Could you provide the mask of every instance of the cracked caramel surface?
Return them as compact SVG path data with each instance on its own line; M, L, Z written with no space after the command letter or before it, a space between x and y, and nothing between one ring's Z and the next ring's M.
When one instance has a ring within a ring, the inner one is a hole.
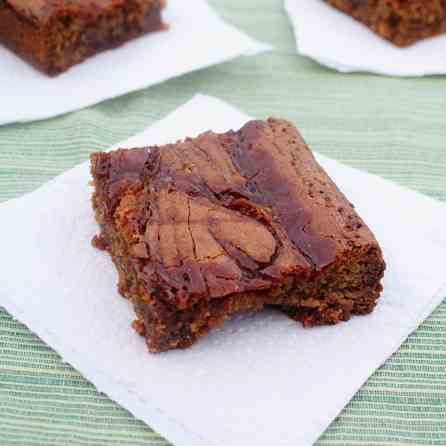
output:
M235 312L252 308L260 309L265 305L279 305L293 317L307 324L332 323L348 318L350 313L370 312L381 290L379 282L385 266L375 238L347 200L318 164L296 129L285 120L250 121L242 129L221 134L210 132L169 145L147 149L120 150L92 156L92 171L95 181L94 205L105 245L112 255L120 273L120 287L123 294L133 300L146 329L149 344L156 351L190 344L197 337ZM164 342L159 346L151 337L160 328ZM174 330L184 337L178 341Z

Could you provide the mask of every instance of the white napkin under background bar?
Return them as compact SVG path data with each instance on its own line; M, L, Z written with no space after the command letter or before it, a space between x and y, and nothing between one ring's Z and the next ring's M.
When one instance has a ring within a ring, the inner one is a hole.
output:
M446 249L446 205L377 177L346 166L319 155L319 161L351 201L374 232L382 246L388 266L384 281L384 292L374 313L336 326L307 329L278 312L268 311L232 320L189 349L153 355L148 353L145 343L130 327L134 314L129 302L120 297L116 288L117 274L108 254L92 248L90 241L98 229L92 213L89 163L85 163L61 175L28 195L0 204L0 304L26 325L103 392L178 446L309 446L318 438L368 378L401 344L446 296L446 268L444 260ZM119 146L128 147L167 143L211 129L222 132L243 125L249 118L238 110L212 97L197 96L164 119Z
M241 55L253 55L271 48L252 39L232 26L223 22L208 5L206 0L168 0L166 8L163 12L163 19L169 26L168 30L149 34L129 42L118 48L100 53L60 75L52 78L42 74L5 48L0 45L0 124L37 120L53 117L89 106L111 98L148 87L196 70L227 61Z
M444 55L446 46L446 34L425 40L406 48L399 48L380 37L364 25L356 21L348 15L339 11L321 0L284 0L286 9L294 28L298 52L315 60L321 64L342 72L368 72L386 75L399 76L418 76L440 74L446 74L446 59Z

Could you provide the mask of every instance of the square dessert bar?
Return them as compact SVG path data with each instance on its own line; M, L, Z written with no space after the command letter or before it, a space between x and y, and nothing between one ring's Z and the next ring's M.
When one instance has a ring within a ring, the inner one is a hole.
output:
M119 291L133 303L138 318L133 325L146 339L150 352L187 347L235 313L260 310L266 305L273 305L307 326L345 321L353 314L362 315L372 311L382 290L380 283L385 267L381 251L376 239L348 201L316 161L295 127L283 120L270 119L266 122L252 120L239 130L220 134L210 132L162 147L140 148L92 154L91 159L94 184L93 207L102 232L93 243L110 253L119 273Z
M446 32L446 0L325 0L330 4L350 15L370 28L377 34L398 46L404 47L426 38L435 36Z
M164 27L160 18L164 0L0 0L0 42L42 71L50 75L54 75L64 71L74 65L103 50L112 48L148 32L160 30Z

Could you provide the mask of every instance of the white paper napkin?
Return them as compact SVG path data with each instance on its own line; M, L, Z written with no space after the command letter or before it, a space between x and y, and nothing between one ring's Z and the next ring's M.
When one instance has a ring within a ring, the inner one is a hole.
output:
M42 74L0 45L0 125L19 121L24 122L52 117L95 104L101 101L154 85L183 74L226 61L241 55L253 55L270 48L271 46L259 43L222 21L208 5L206 0L168 0L167 7L163 13L164 21L170 26L168 31L152 33L132 41L116 49L101 53L55 78L50 78Z
M365 381L400 345L445 296L446 205L371 175L319 156L320 161L369 224L382 245L388 268L384 282L384 292L375 313L337 326L307 329L283 315L272 311L235 319L188 350L153 355L148 353L143 339L129 327L134 317L132 306L116 292L117 275L108 255L91 247L90 240L97 231L90 202L89 165L85 163L56 178L33 193L0 205L1 286L0 304L37 334L97 387L178 446L310 445L317 439ZM215 98L198 96L163 120L119 146L129 147L169 142L210 129L221 131L240 127L249 117Z
M309 57L325 65L341 72L354 72L358 71L397 76L418 76L440 74L446 74L446 59L443 54L446 46L446 35L425 40L407 48L398 48L375 34L369 29L352 18L320 0L285 0L285 8L289 15L295 31L296 41L299 53Z

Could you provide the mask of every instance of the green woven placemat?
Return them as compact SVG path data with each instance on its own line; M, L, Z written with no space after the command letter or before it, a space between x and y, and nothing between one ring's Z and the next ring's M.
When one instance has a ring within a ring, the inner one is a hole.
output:
M364 75L344 75L331 71L295 54L292 31L283 11L281 0L211 0L223 17L259 39L273 43L277 51L252 58L243 58L78 112L43 122L0 127L0 200L7 200L32 190L56 175L86 159L91 151L105 148L141 130L199 92L217 96L258 117L274 115L290 119L297 124L312 148L348 164L377 174L446 202L446 77L401 79ZM0 309L0 445L166 445L166 441L99 392L22 325ZM446 445L446 306L445 302L379 371L375 373L320 439L317 445ZM0 256L0 296L1 292L1 262L8 261Z

